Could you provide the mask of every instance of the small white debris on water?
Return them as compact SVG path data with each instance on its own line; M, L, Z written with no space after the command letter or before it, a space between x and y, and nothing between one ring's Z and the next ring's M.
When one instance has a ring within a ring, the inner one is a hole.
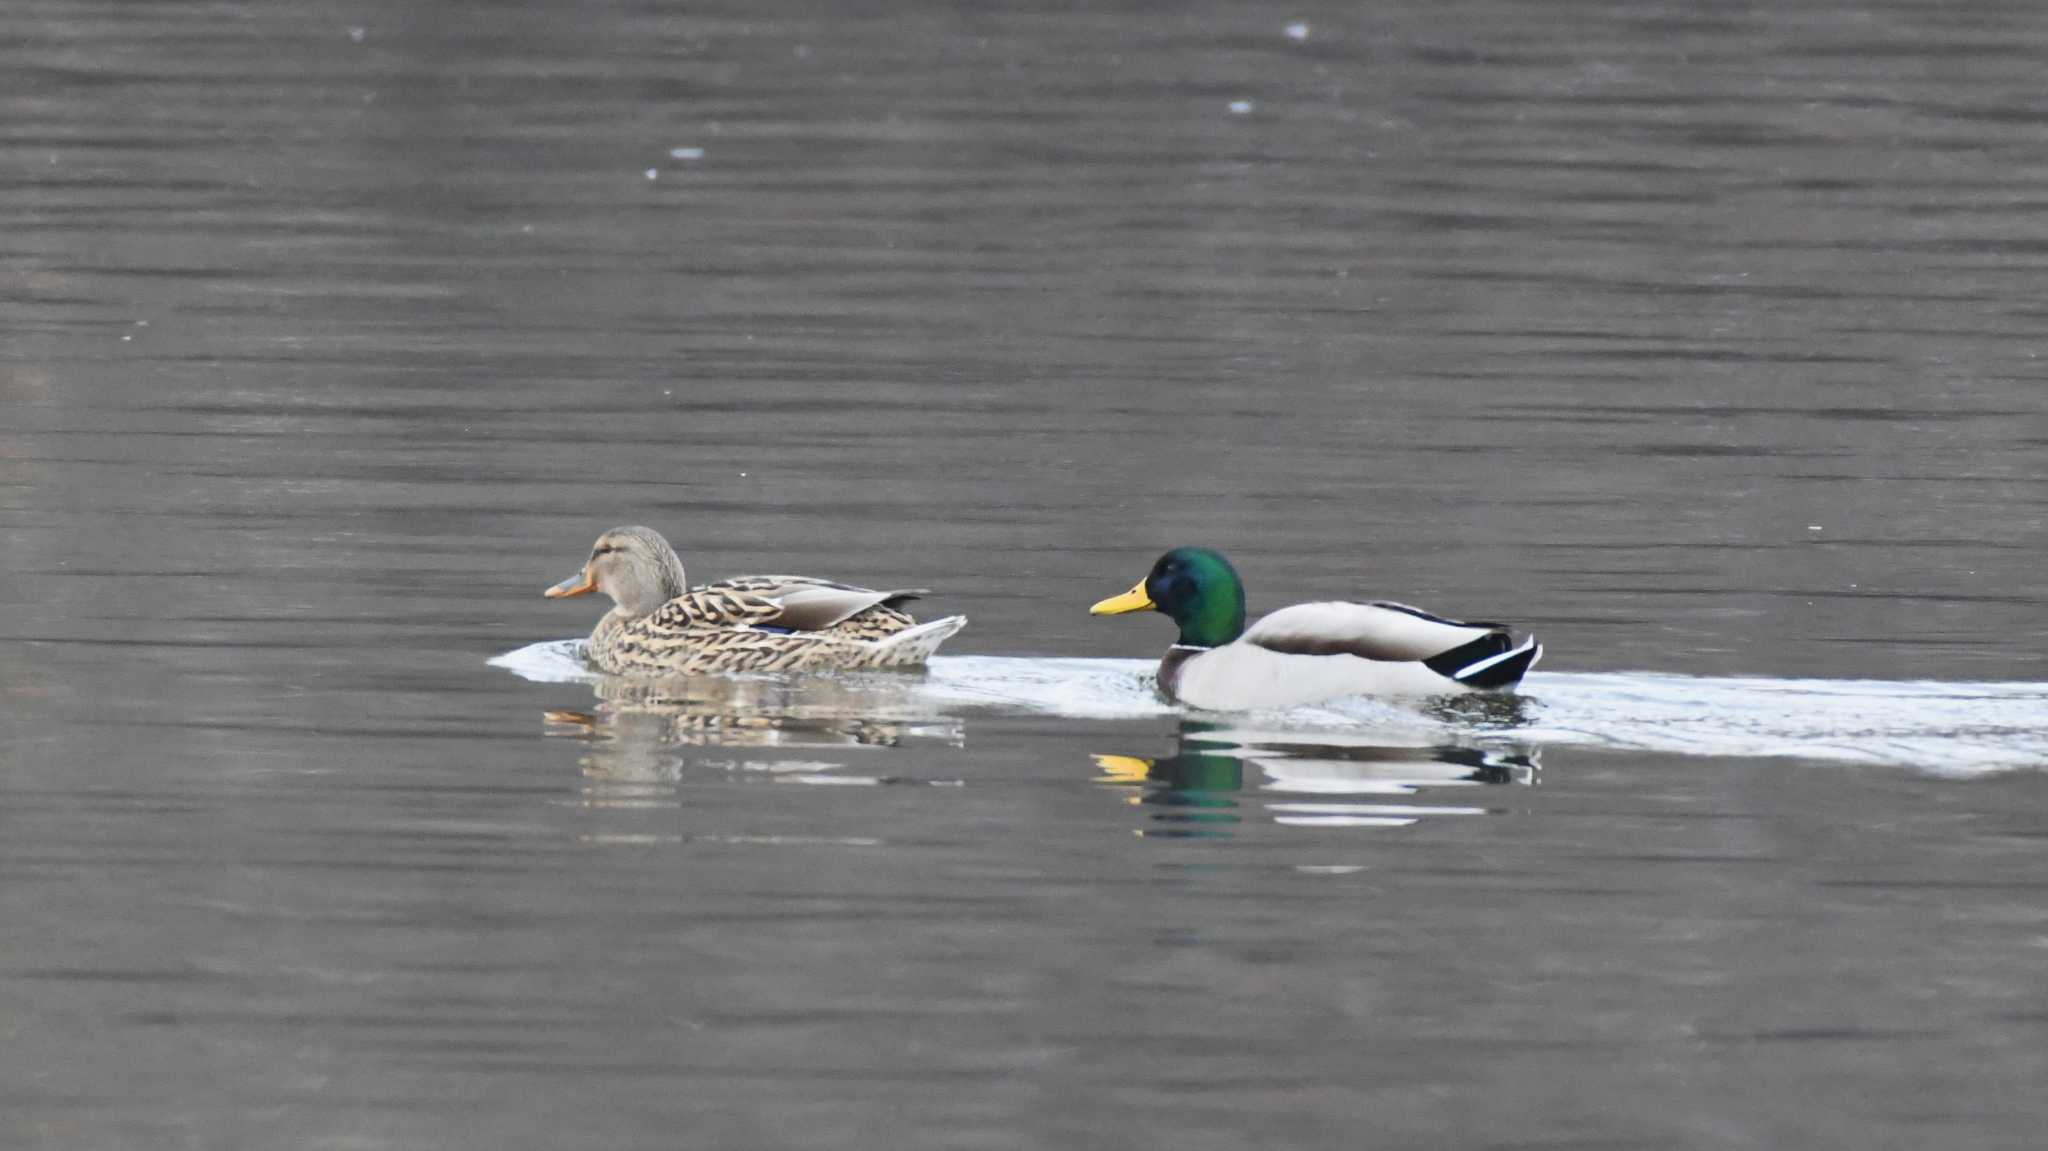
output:
M658 169L654 168L645 169L644 175L647 180L652 181L658 179Z
M1284 31L1287 38L1298 42L1307 40L1309 33L1309 25L1303 21L1287 24Z
M360 26L351 26L346 30L351 41L359 44L365 41L367 33L366 27Z
M703 158L705 151L702 147L677 147L669 150L669 154L672 158L682 160L695 160Z
M1824 530L1823 525L1808 525L1807 530L1811 532L1819 532Z
M1232 114L1243 115L1251 113L1255 107L1251 100L1236 100L1229 103L1229 110Z

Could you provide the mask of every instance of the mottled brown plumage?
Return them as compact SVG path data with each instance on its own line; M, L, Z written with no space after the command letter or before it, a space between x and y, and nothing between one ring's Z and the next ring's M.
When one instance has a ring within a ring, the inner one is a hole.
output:
M894 605L919 597L923 589L880 591L803 576L744 576L688 588L681 562L660 534L648 528L630 526L611 529L598 539L582 571L546 591L550 599L602 591L616 604L590 634L586 655L600 672L646 675L903 667L919 665L967 621L958 615L921 625Z

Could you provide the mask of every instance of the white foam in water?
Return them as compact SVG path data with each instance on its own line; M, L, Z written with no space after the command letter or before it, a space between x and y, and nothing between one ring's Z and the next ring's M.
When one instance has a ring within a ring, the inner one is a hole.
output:
M978 656L940 657L931 659L921 694L943 705L984 707L1092 719L1143 718L1174 713L1176 708L1159 697L1151 684L1157 661L1062 658L1038 659Z
M598 682L601 677L586 666L582 657L584 641L579 638L538 643L493 657L487 661L488 665L503 668L529 681L543 683Z
M1717 756L1786 757L1907 766L1954 777L2048 765L2048 683L1695 678L1657 673L1538 673L1523 682L1521 706L1506 716L1382 700L1351 700L1252 718L1263 737L1290 732L1338 743L1346 730L1383 744L1450 739L1469 745L1504 743L1574 745L1615 750ZM1145 719L1177 712L1154 692L1154 660L943 656L932 659L926 675L892 675L882 682L900 685L901 704L939 712L988 710L1089 719ZM581 640L534 644L488 661L535 682L597 682L581 660Z
M1702 678L1652 673L1577 674L1548 673L1529 676L1522 690L1541 704L1514 733L1523 740L1708 755L1778 756L1914 766L1937 774L1968 775L2007 769L2048 766L2048 683L1845 680L1791 680L1745 677Z

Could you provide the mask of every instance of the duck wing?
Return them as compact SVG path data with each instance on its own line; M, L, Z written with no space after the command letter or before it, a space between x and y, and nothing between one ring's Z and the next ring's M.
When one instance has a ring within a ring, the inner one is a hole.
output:
M756 616L751 605L745 609L746 619L733 621L754 625L764 624L796 631L821 631L830 629L876 607L891 607L926 594L927 589L875 590L811 577L771 575L736 577L700 587L680 600L701 594L719 601L748 604L761 600L775 605L774 615Z
M1240 641L1285 654L1312 655L1346 654L1372 660L1399 662L1427 661L1477 642L1490 649L1498 642L1505 651L1510 635L1506 625L1451 620L1399 603L1317 602L1290 606L1265 616L1245 632Z
M707 585L689 591L666 602L646 619L645 628L658 633L690 629L721 628L743 628L763 624L774 624L783 611L781 603L772 598L713 585Z
M1239 642L1286 655L1350 655L1385 663L1419 663L1433 673L1474 689L1512 688L1544 653L1534 637L1525 637L1518 646L1507 624L1454 621L1402 604L1381 601L1372 603L1327 602L1297 605L1266 616L1244 634Z

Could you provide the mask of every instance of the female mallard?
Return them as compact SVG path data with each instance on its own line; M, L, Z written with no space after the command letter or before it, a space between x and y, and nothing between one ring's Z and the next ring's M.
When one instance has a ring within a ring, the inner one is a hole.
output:
M644 526L614 527L599 537L581 571L545 591L549 599L604 592L616 605L597 624L587 643L587 659L599 671L624 674L655 674L905 667L922 664L943 641L966 625L964 616L951 616L921 625L894 605L923 595L923 589L879 591L802 576L742 576L688 589L681 561L661 534Z
M1091 613L1105 616L1153 608L1169 616L1180 626L1179 638L1160 662L1157 684L1167 697L1197 707L1217 710L1282 709L1352 695L1431 695L1513 687L1543 653L1532 636L1517 646L1506 625L1450 621L1398 603L1321 602L1288 606L1245 628L1245 594L1237 572L1220 553L1202 548L1177 548L1160 557L1146 578L1129 591L1094 604Z

